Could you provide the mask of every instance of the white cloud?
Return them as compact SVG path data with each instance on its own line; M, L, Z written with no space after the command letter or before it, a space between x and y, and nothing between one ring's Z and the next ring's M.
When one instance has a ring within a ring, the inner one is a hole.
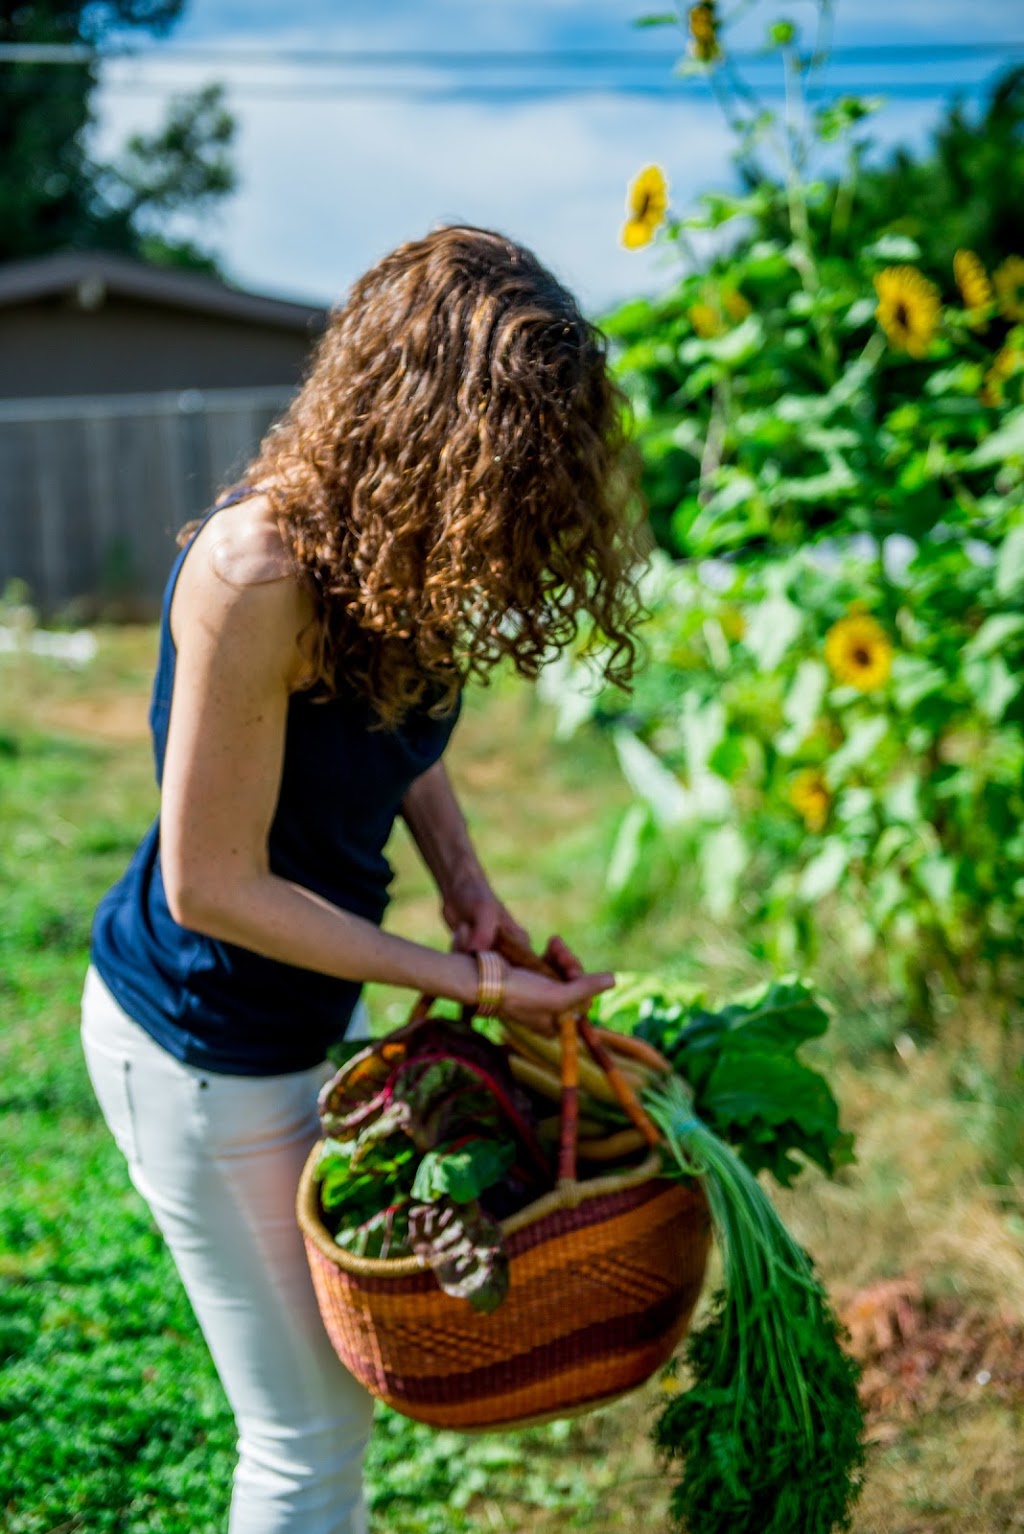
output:
M169 61L109 65L111 88L101 93L98 147L108 154L132 129L152 127L160 119L168 80L188 89L218 76L232 85L231 104L240 124L236 155L241 187L206 235L217 247L231 276L248 287L334 300L362 270L395 244L444 221L461 220L496 227L534 248L593 311L630 292L658 290L667 280L664 255L656 249L627 253L617 245L626 184L640 166L655 160L670 173L674 207L685 208L700 190L729 184L731 139L715 106L694 96L660 98L577 95L502 104L375 96L329 97L331 73L315 75L290 63L222 66ZM313 30L309 10L250 9L248 27L232 0L197 0L177 40L218 40L268 50L315 45L321 49L424 46L424 8L402 0L383 8L357 0ZM522 45L545 46L558 18L562 42L605 42L611 9L580 0L560 0L559 5L449 0L432 7L432 48L497 46L484 22L523 29ZM847 0L839 5L840 41L887 41L919 31L939 37L961 12L954 0ZM871 125L876 140L921 142L936 113L935 101L901 102L888 107ZM992 0L978 0L970 21L975 38L990 37L1006 10ZM634 8L616 6L624 49L641 41L627 26ZM573 32L561 22L578 14ZM811 15L805 0L793 14Z
M332 298L338 296L362 270L399 241L419 236L436 223L460 220L497 228L530 246L594 309L628 292L662 285L661 258L655 250L627 253L617 244L627 183L640 166L655 159L670 169L676 203L684 207L697 190L719 184L728 176L729 133L714 111L691 102L652 102L628 98L572 97L505 106L401 100L286 100L239 96L231 101L239 122L237 154L241 186L221 218L216 242L234 278L257 288ZM161 114L157 100L111 92L104 97L99 150L110 153L130 130L152 127ZM176 70L182 89L201 82L205 75Z

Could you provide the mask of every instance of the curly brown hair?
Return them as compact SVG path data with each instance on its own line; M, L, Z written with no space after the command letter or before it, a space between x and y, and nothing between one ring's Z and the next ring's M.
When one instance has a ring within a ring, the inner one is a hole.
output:
M632 632L641 611L633 576L640 547L627 510L634 488L623 433L622 398L608 375L604 338L581 314L573 298L531 253L494 232L452 225L394 250L362 277L330 320L303 387L282 420L270 430L245 478L264 491L315 601L315 683L329 696L343 679L370 699L383 725L394 728L414 706L447 713L469 676L483 677L504 657L525 677L535 678L545 659L573 641L586 614L605 641L602 670L613 683L628 684L637 658Z

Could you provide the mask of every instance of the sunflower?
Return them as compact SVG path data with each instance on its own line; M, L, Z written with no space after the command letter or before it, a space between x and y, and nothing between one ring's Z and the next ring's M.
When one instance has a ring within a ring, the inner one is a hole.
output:
M878 622L864 611L855 609L829 629L824 642L825 659L838 681L851 685L864 692L876 690L884 684L890 673L892 661L892 646L888 637Z
M988 326L987 311L994 301L994 293L992 284L982 262L974 252L969 250L958 250L955 254L953 263L954 275L967 311L967 323L972 328L983 332Z
M913 266L903 265L885 268L873 279L879 300L876 312L878 321L892 345L914 357L924 356L937 330L941 311L939 289Z
M1024 258L1017 255L1009 255L993 274L993 282L998 298L1001 313L1007 318L1017 322L1024 321Z
M688 22L691 39L691 50L695 58L702 63L712 63L721 57L721 50L718 39L718 22L714 0L705 0L705 3L699 3L692 6L689 12Z
M629 216L622 230L622 244L628 249L635 249L650 243L655 231L665 218L668 205L668 183L662 170L657 165L650 165L641 171L629 187L627 198L627 212Z
M703 339L710 339L720 334L723 327L720 312L714 304L704 301L699 301L691 306L687 311L687 315L698 336Z
M808 830L815 832L822 830L827 821L831 800L831 795L822 772L817 768L805 768L796 773L790 786L789 801L802 817Z

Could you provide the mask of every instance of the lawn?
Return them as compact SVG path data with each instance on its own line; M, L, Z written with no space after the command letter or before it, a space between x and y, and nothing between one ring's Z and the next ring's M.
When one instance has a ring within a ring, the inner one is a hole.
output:
M4 1534L212 1533L224 1526L234 1448L231 1419L174 1271L98 1115L85 1073L76 1032L92 908L122 867L157 805L144 720L155 638L152 630L102 630L97 659L79 670L30 656L0 656L0 1137L5 1194L0 1215L0 1522ZM987 1534L1024 1528L1024 1370L1024 1228L1014 1118L998 1085L998 1041L984 1017L967 1007L945 1020L940 1042L905 1036L884 995L844 966L838 944L817 978L839 1012L826 1059L849 1125L858 1133L860 1163L832 1186L817 1177L780 1201L786 1220L812 1251L852 1324L867 1365L873 1439L857 1534ZM603 915L603 870L626 797L607 741L585 736L557 745L542 707L528 690L505 683L470 700L451 751L451 768L493 882L538 942L560 930L592 965L671 969L725 992L767 976L732 933L705 919L685 890L667 897L627 930ZM382 1412L372 1448L369 1473L375 1534L584 1529L596 1534L664 1525L665 1484L645 1440L660 1388L655 1381L634 1400L570 1424L476 1439L429 1431ZM421 940L443 942L435 894L403 833L391 850L399 874L389 925ZM376 1027L398 1023L409 998L381 989L370 998Z

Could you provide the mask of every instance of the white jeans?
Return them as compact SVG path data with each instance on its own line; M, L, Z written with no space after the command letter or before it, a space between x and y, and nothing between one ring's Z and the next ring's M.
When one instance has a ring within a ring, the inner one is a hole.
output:
M372 1399L335 1357L321 1321L293 1208L300 1171L318 1132L315 1099L328 1067L275 1077L244 1077L210 1073L181 1063L158 1045L119 1006L91 966L84 987L82 1037L88 1071L105 1119L126 1159L132 1182L147 1202L170 1249L235 1415L239 1435L229 1534L364 1534L367 1525L362 1493L362 1461L371 1426ZM349 1031L365 1031L365 1011L360 1011Z

